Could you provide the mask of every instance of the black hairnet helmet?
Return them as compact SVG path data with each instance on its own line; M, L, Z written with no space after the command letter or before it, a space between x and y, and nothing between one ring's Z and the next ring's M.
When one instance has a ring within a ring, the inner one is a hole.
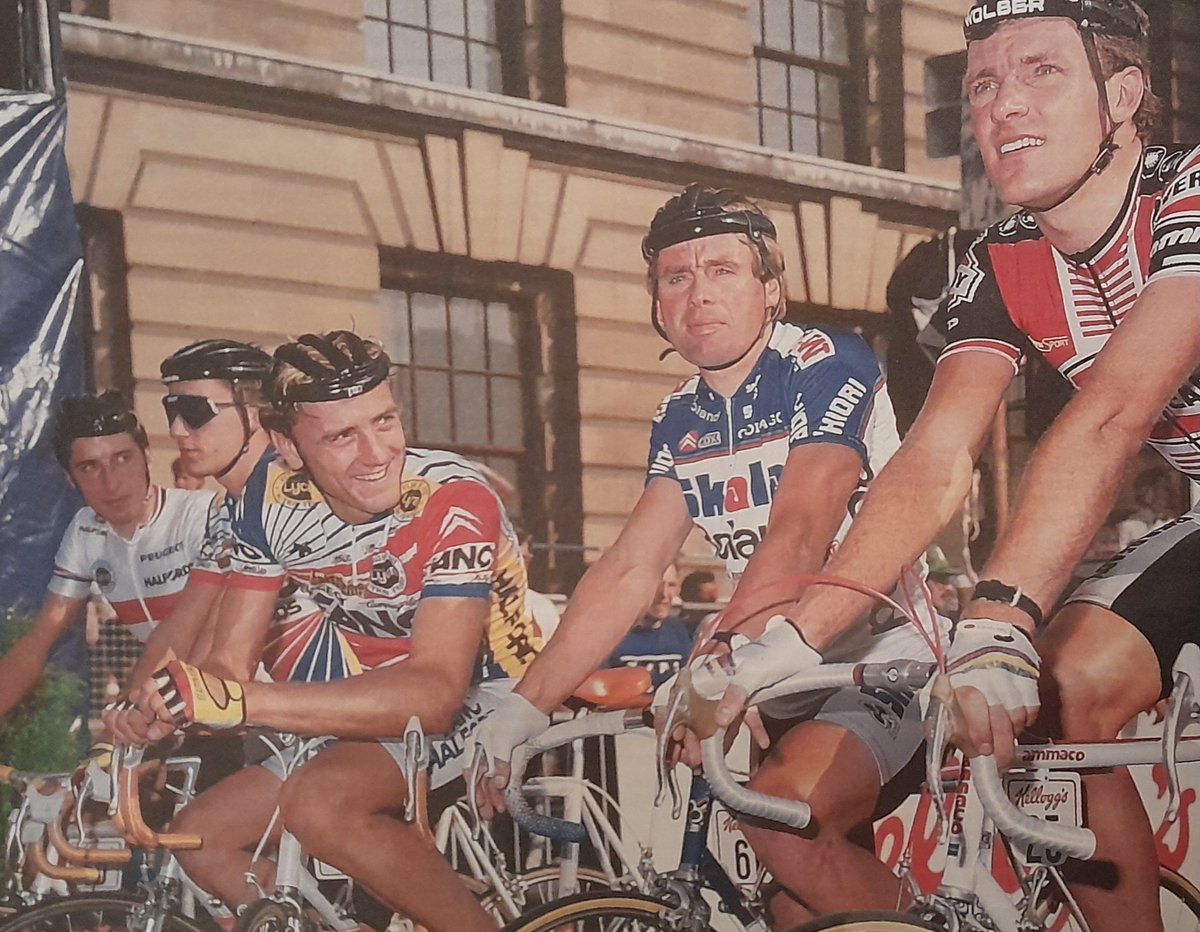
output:
M1124 37L1145 43L1149 34L1149 20L1144 11L1132 0L976 0L964 18L964 33L967 43L990 36L1000 24L1009 21L1037 17L1058 17L1070 19L1083 31L1098 34Z
M340 330L321 335L305 333L294 342L281 345L275 351L274 375L271 382L271 399L273 404L280 405L348 399L364 394L386 380L391 370L390 358L382 351L372 355L371 344L350 331ZM308 381L297 381L281 386L279 376L283 365L291 366L308 376Z
M253 345L225 339L210 339L196 342L179 349L161 363L160 370L163 382L167 385L183 381L212 379L232 382L242 380L265 381L271 373L273 361L271 356L263 350Z
M148 437L142 424L117 391L110 390L98 395L91 394L69 397L63 400L57 411L54 428L53 443L56 457L63 468L69 470L73 443L76 439L117 435L121 433L129 433L141 449L148 448Z
M694 183L687 186L682 193L668 200L656 213L642 242L642 255L650 264L664 248L698 238L725 233L738 233L748 236L758 252L765 275L769 265L769 258L763 241L764 237L777 238L777 231L771 220L763 213L742 208L730 209L729 204L745 200L742 195L729 189L717 189Z

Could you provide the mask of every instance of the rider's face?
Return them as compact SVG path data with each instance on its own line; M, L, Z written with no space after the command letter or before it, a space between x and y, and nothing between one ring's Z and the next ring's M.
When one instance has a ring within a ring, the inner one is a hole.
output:
M169 434L177 443L183 472L194 477L213 476L225 469L238 455L246 439L244 425L236 405L232 385L222 380L190 380L171 384L167 389L170 396L192 396L208 399L215 404L216 415L199 427L191 427L183 416L174 416L169 423ZM247 408L247 416L251 430L257 428L257 411Z
M1054 18L1034 18L1003 25L989 37L969 44L965 84L975 135L987 174L1003 200L1011 204L1049 203L1068 190L1091 164L1102 138L1096 87L1082 40L1071 20Z
M683 242L663 249L657 259L656 285L662 325L673 347L687 361L700 367L721 365L745 352L759 334L766 316L779 299L779 283L774 280L764 283L754 273L754 255L752 247L738 234L725 233Z
M72 443L69 474L89 506L112 526L119 528L136 527L146 516L149 478L146 454L128 432L115 435L77 439Z
M277 432L273 434L277 447L291 468L306 468L335 514L349 523L362 523L379 514L392 510L399 502L406 445L398 408L392 396L390 386L385 382L356 398L299 405L289 438Z

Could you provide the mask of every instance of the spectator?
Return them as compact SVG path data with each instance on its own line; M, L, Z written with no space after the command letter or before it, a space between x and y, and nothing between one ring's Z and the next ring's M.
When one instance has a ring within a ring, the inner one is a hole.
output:
M205 483L203 478L192 476L184 470L182 458L177 456L172 462L171 466L175 488L190 491L197 491L203 489Z
M1151 531L1166 524L1180 514L1174 483L1171 474L1163 469L1155 467L1145 470L1138 475L1134 484L1134 491L1137 508L1131 515L1117 525L1119 551Z
M652 686L656 688L680 670L681 663L691 651L692 637L680 618L673 614L674 603L680 589L677 568L671 564L665 571L653 599L640 619L615 649L608 663L608 667L643 666L651 672Z
M680 596L683 603L716 603L719 598L718 588L715 575L712 571L699 570L691 572L683 579L680 589ZM703 621L715 611L710 608L685 608L679 612L679 617L693 638Z

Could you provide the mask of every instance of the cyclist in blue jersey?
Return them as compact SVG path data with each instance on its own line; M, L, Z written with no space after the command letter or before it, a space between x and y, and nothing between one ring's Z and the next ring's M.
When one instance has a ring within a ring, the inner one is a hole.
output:
M1016 733L1028 724L1071 741L1112 739L1131 717L1167 694L1180 644L1200 640L1196 609L1200 596L1200 515L1194 511L1138 540L1074 590L1033 649L1031 638L1113 505L1126 466L1146 441L1183 475L1200 475L1200 146L1148 144L1159 104L1149 89L1148 19L1133 0L977 0L966 17L966 93L985 170L1004 201L1023 209L985 231L967 253L939 316L947 340L927 399L902 448L872 486L853 529L829 567L830 572L887 587L901 564L926 546L968 491L972 459L978 453L1022 355L1038 351L1079 390L1042 439L1028 467L1011 519L986 566L947 657L962 716L958 737L968 748L1008 756ZM1158 867L1152 831L1129 774L1120 770L1084 775L1089 825L1097 834L1097 858L1070 869L1072 889L1094 930L1159 930ZM811 644L821 649L861 608L861 598L844 591L813 591L787 616ZM810 662L797 650L793 667Z
M690 530L699 527L738 585L725 617L747 619L741 630L751 635L764 629L772 614L755 594L774 585L775 599L798 591L782 581L819 570L847 526L865 486L898 444L891 406L875 357L860 337L831 329L807 329L782 321L786 307L782 254L773 224L761 209L737 193L693 185L659 209L643 243L653 326L698 371L664 399L653 419L645 488L614 545L588 570L576 589L554 637L476 739L497 770L479 792L498 807L512 746L540 732L552 712L591 671L601 666L641 614ZM916 705L908 694L844 690L831 696L812 718L779 724L786 731L752 781L755 788L813 803L817 832L805 837L747 824L753 846L785 890L773 898L772 911L779 927L788 927L813 914L863 906L894 907L899 883L872 854L869 827L883 785L907 763L921 740ZM924 657L928 651L890 615L864 615L862 627L838 646L839 656Z

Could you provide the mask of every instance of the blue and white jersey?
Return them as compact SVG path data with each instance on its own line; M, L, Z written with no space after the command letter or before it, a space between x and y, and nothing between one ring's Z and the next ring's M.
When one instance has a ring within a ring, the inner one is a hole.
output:
M841 541L868 483L899 446L893 410L879 366L870 348L858 335L830 329L806 329L779 322L753 371L729 399L713 391L699 375L686 380L664 399L654 417L646 482L666 477L679 483L692 519L703 532L733 579L738 579L765 533L773 497L790 451L802 445L832 443L851 447L862 462L861 483L846 503L846 517L835 539Z

